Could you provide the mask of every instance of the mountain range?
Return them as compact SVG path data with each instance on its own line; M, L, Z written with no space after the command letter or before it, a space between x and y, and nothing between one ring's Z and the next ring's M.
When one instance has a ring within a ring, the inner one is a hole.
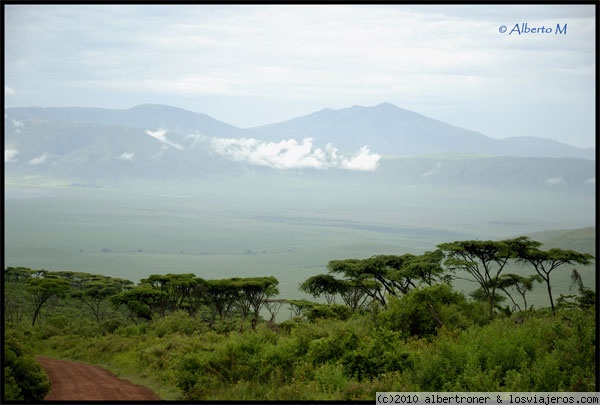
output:
M515 137L499 140L406 110L389 103L369 107L355 106L338 110L326 109L286 121L252 128L239 128L217 120L207 115L169 106L148 104L122 110L91 108L50 108L28 107L5 109L5 170L8 175L59 178L88 182L106 182L137 178L154 179L187 179L248 170L271 170L290 169L317 172L338 175L359 172L363 175L393 178L406 183L481 183L493 186L508 184L526 187L575 186L590 190L595 183L595 149L574 147L551 140L533 137Z

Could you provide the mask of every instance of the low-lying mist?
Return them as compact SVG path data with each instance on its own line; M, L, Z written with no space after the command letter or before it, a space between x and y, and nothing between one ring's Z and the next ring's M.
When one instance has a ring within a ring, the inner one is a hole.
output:
M410 186L394 184L392 180L376 181L369 177L311 175L301 172L284 171L266 173L248 172L233 176L185 182L133 183L100 187L74 187L46 181L43 185L17 185L8 183L5 187L5 266L22 266L36 269L80 271L126 278L136 282L152 274L193 273L206 279L248 276L274 275L280 280L280 297L305 297L298 289L298 284L313 275L326 272L327 261L336 259L368 257L377 254L418 253L435 249L438 243L469 239L497 239L552 229L572 229L595 226L595 198L592 193L568 195L554 192L467 187Z

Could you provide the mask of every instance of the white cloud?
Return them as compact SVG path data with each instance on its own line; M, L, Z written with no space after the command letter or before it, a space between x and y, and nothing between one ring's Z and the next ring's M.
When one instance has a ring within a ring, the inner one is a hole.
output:
M19 160L15 156L19 153L18 150L12 149L5 149L5 163L16 162Z
M552 185L565 184L566 182L563 177L551 177L553 178L548 178L545 182L545 184L550 185Z
M341 163L341 167L347 169L354 170L371 171L376 169L378 161L382 157L378 154L371 153L367 146L362 146L355 156L349 159L342 159Z
M426 172L421 174L421 177L426 177L434 174L438 172L442 165L442 163L441 162L437 162L436 165Z
M277 142L267 142L251 138L236 139L232 138L211 138L211 146L218 153L237 161L281 169L292 169L309 168L322 169L334 167L352 170L374 170L381 156L370 152L368 147L364 146L353 156L349 158L338 156L336 148L329 144L323 149L313 147L313 140L305 137L300 143L294 139L290 139Z
M123 152L118 158L118 159L128 161L133 161L134 156L134 152Z
M9 86L5 86L5 96L9 96L17 94L16 93L16 91L10 87Z
M585 182L585 184L588 184L595 185L595 178L588 178Z
M33 165L37 165L41 164L45 162L47 158L47 154L45 153L40 156L34 158L28 161L28 164Z
M185 139L191 139L192 141L190 148L193 148L200 143L207 140L207 137L203 135L199 134L190 134L186 136Z
M13 118L12 120L13 126L15 129L15 133L21 133L21 128L23 128L25 122L16 120Z
M150 156L151 159L157 159L161 157L164 153L164 149L161 149L160 151L155 154Z
M146 129L145 133L150 136L162 142L167 145L171 146L180 150L184 149L183 148L182 146L167 139L166 135L168 131L166 130L161 130L163 129L155 131L147 130Z

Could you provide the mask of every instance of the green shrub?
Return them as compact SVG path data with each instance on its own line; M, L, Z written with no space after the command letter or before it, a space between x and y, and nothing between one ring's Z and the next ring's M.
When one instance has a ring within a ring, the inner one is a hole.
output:
M343 367L339 364L323 364L314 371L314 379L317 384L320 393L326 396L340 392L344 389L349 380L345 377ZM320 394L319 397L324 398Z
M351 309L345 305L337 304L330 304L328 305L322 304L320 305L316 305L306 310L306 316L308 320L313 321L317 319L330 319L347 320L352 314Z
M438 284L413 290L400 298L390 297L388 308L380 312L378 316L378 323L387 329L403 332L403 336L431 336L436 334L438 329L448 322L458 322L454 317L454 311L444 310L453 303L456 310L467 301L461 293L454 291L448 284Z
M329 337L316 339L310 342L307 357L312 360L312 364L322 364L332 360L336 360L340 358L345 354L357 348L359 343L359 339L355 333L351 332L349 333L345 333L340 336L336 334Z
M37 402L42 401L50 389L50 382L48 377L43 370L23 344L25 336L13 330L5 330L4 355L4 385L5 399L14 401Z
M161 337L175 333L180 333L190 335L194 333L198 328L198 321L188 315L188 313L184 311L179 310L163 317L157 317L149 325L150 329L159 337Z

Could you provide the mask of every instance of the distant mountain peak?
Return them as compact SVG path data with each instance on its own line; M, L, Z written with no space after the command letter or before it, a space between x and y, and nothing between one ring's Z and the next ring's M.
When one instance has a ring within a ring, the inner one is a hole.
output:
M343 153L353 153L366 145L375 153L390 156L400 156L449 153L539 157L575 157L595 160L595 148L583 149L570 146L556 141L534 137L516 137L499 140L399 107L389 102L383 102L372 106L355 106L337 109L327 108L282 122L243 129L224 123L205 114L167 105L148 103L122 110L95 108L5 108L5 114L13 120L5 120L5 124L23 120L82 123L149 130L166 129L171 133L188 134L201 134L206 137L227 138L252 138L269 141L313 139L318 148L332 145Z
M149 111L160 110L188 112L189 113L198 114L198 113L188 110L181 108L168 105L160 104L148 103L137 105L127 109L130 111Z
M384 102L374 106L377 108L390 108L401 109L401 108L389 102Z

